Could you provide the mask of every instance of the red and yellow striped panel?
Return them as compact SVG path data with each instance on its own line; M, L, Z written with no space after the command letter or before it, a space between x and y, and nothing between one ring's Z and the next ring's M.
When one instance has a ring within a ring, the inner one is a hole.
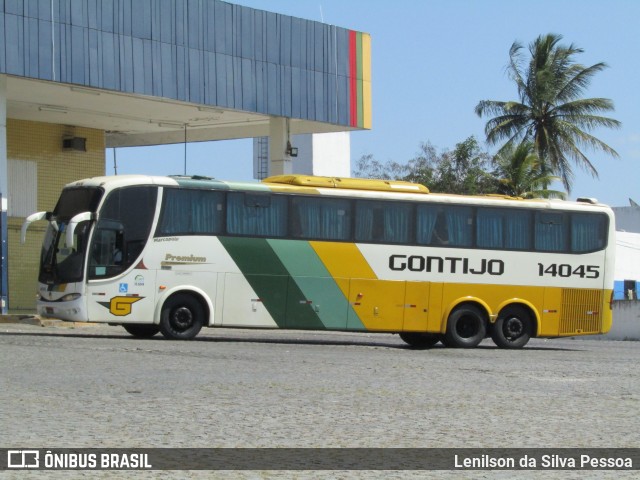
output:
M353 31L349 31L349 35L350 95L350 126L370 129L372 125L371 98L371 42L370 35L365 33Z

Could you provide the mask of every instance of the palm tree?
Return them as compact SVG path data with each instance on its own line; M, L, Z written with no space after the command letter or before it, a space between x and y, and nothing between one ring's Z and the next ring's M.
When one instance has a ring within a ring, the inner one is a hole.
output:
M547 189L549 184L560 179L560 178L541 171L539 157L535 154L533 143L524 141L515 147L510 145L500 151L493 160L495 167L493 174L498 183L499 193L515 197L530 198L566 198L566 194L560 191Z
M510 60L507 71L518 87L519 101L502 101L484 100L479 102L474 111L480 116L493 115L486 123L485 132L489 144L496 144L503 140L509 145L521 140L531 141L540 160L542 172L556 174L561 178L566 190L570 192L573 174L570 162L571 160L594 176L598 176L596 169L580 148L587 146L618 158L617 152L605 143L588 133L598 127L618 128L621 124L617 120L599 115L600 113L614 110L613 101L603 98L580 98L595 74L608 67L601 62L588 67L576 63L573 58L583 50L572 45L568 46L559 45L562 35L549 34L539 37L529 46L530 60L525 61L520 43L514 42L509 52Z

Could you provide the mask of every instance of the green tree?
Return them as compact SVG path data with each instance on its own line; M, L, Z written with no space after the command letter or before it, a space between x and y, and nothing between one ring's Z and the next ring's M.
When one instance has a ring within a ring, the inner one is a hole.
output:
M375 159L373 154L366 154L356 161L356 165L352 173L354 177L389 180L396 180L402 178L406 173L407 166L393 161L383 163Z
M421 145L421 153L409 162L409 170L403 179L426 185L433 192L463 194L471 195L478 194L495 193L496 189L495 181L488 172L491 166L491 159L488 153L481 149L475 137L472 136L456 145L453 151L444 151L439 155L430 143Z
M488 142L494 145L506 140L506 146L524 140L533 142L536 153L540 159L542 172L555 174L561 178L566 190L570 192L573 175L571 160L597 178L597 171L582 150L586 147L602 151L614 157L619 156L615 150L589 133L597 127L617 128L621 124L616 120L598 114L614 110L613 101L603 98L581 98L594 75L608 67L602 62L586 67L574 61L574 57L584 51L572 44L568 46L560 45L562 35L549 34L538 37L529 47L529 59L524 58L522 44L513 42L509 53L510 59L507 70L511 79L515 81L520 101L506 101L484 100L479 102L474 111L480 116L494 116L486 122L485 131Z
M497 183L488 172L491 168L491 159L488 153L481 149L476 139L472 136L457 144L453 151L446 150L440 153L428 142L421 145L419 154L404 164L393 162L382 163L378 161L371 155L365 155L357 161L354 176L362 178L374 178L404 180L425 185L433 192L464 194L475 194L496 193Z
M523 142L515 147L511 145L501 150L494 158L495 169L493 173L498 185L498 193L515 197L532 198L565 198L566 194L560 191L548 189L548 185L560 178L541 171L539 159L534 150L532 142Z

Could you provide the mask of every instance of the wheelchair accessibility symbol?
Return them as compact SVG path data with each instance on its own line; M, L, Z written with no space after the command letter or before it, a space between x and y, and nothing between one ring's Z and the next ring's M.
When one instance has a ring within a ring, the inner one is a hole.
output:
M128 284L126 283L120 283L119 286L119 293L124 294L126 294L128 291Z

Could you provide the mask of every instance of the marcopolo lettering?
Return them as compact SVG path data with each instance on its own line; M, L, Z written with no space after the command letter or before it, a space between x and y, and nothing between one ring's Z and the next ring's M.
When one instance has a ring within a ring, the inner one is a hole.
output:
M403 271L407 270L415 272L440 273L455 273L479 275L485 275L485 274L498 276L504 274L504 261L497 259L488 259L472 260L468 258L460 257L440 257L436 256L404 255L396 255L389 256L389 269L396 271Z

